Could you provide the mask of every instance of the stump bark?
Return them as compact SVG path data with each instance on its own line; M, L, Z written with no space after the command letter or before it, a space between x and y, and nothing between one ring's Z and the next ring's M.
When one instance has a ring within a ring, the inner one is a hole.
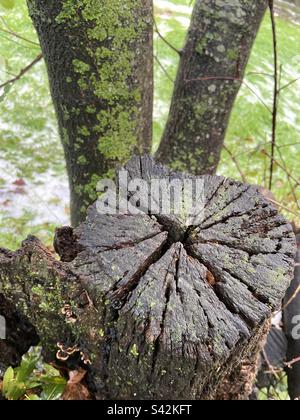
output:
M75 229L65 227L56 231L55 248L62 260L56 260L35 237L29 237L17 252L0 251L0 293L27 318L37 331L47 356L61 360L79 360L87 366L98 399L203 399L224 398L224 384L234 380L234 372L245 372L244 361L254 360L264 337L272 312L278 308L292 278L296 248L292 228L270 203L259 192L257 188L217 176L203 176L205 215L198 223L186 215L134 214L103 215L98 213L96 204L90 207L86 221ZM137 178L149 182L152 178L193 179L187 175L173 173L146 156L133 158L125 167L131 180ZM230 398L246 397L252 389L244 383L253 379L253 365L239 389L230 394Z

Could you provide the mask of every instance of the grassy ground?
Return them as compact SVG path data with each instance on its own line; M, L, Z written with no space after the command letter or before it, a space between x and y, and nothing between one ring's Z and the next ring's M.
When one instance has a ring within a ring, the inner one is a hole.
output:
M69 217L68 200L68 190L62 149L58 137L56 123L48 87L44 63L40 62L32 71L14 85L12 89L0 104L0 245L15 249L29 232L36 234L50 244L54 227L68 222ZM233 113L225 144L236 158L245 178L251 183L266 185L268 180L268 161L263 151L269 151L271 116L257 98L259 95L270 107L272 102L272 80L268 77L247 75L246 82L256 92L256 96L246 86L242 88ZM275 198L290 210L286 214L292 220L298 219L300 191L294 188L295 182L288 182L287 175L280 167L286 166L295 179L300 179L300 147L299 140L300 124L298 91L299 82L282 92L280 105L277 159L274 188ZM157 146L166 120L178 62L178 56L156 35L155 40L155 89L154 150ZM155 12L157 24L162 34L178 49L183 46L191 11L190 0L155 0ZM34 59L39 52L39 46L14 37L0 30L0 83L6 80ZM282 65L282 82L286 83L300 75L300 26L283 18L277 18L280 58ZM270 21L267 15L262 26L253 51L247 72L272 73L272 43ZM17 0L17 8L9 13L0 10L0 29L12 30L35 43L36 37L27 13L24 0ZM219 173L241 179L241 175L231 157L224 151Z

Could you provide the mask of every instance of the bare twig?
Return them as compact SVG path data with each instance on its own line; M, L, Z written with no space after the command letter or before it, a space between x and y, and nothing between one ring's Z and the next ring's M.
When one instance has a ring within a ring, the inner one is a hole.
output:
M17 81L22 78L22 76L32 69L32 67L40 61L43 57L42 53L41 55L40 53L32 62L20 71L18 75L17 75L11 79L7 80L7 81L0 85L0 89L1 89L16 82Z
M281 311L284 311L298 296L300 292L300 284L292 296L288 301L282 308Z
M280 148L276 145L276 148L280 158L281 159L285 174L286 174L288 182L290 186L291 192L293 196L295 202L297 206L298 210L300 210L300 205L298 202L298 200L296 192L297 184L295 187L293 184L293 180L291 177L286 164Z
M295 364L300 362L300 356L296 358L289 362L286 362L285 365L289 368L290 368Z
M272 113L272 110L271 109L266 103L254 90L251 86L250 87L246 81L243 81L243 83L252 93L261 103L268 111L270 113Z
M159 59L155 54L154 57L154 58L161 69L169 80L173 83L174 83L174 81L165 68Z
M275 18L274 4L274 0L268 0L270 12L272 28L273 40L274 67L274 93L273 100L272 123L272 137L271 150L270 169L269 190L271 191L273 186L274 168L274 161L276 145L277 125L278 105L280 88L279 81L278 51L277 50L277 34Z
M231 150L226 147L226 145L223 146L223 147L226 152L228 153L236 167L240 175L243 182L245 183L247 182L245 174L244 174L238 161L235 156L231 151Z
M294 143L290 143L284 144L279 146L278 144L277 148L279 149L289 147L296 146L300 145L300 142L296 142Z
M31 45L35 45L33 46L40 48L40 46L39 44L24 37L10 30L0 27L0 31L7 34L14 36L14 37L31 44Z
M280 86L279 92L280 92L285 89L291 86L297 82L300 81L300 77L297 78L293 80L281 87Z
M4 73L9 76L13 77L17 76L16 75L12 73L7 71L8 70L4 70L0 69L0 72L3 73Z
M269 201L279 207L299 218L300 217L300 213L298 213L290 209L285 205L284 204L272 199L268 198L268 202Z
M246 76L255 76L266 77L273 78L274 77L273 74L266 73L262 72L257 72L254 71L246 73Z
M270 372L270 374L271 372L278 381L279 378L278 373L276 371L274 367L269 360L269 359L265 350L263 350L262 353L265 361L267 365Z
M174 51L181 56L182 54L182 52L175 47L161 34L159 30L156 22L154 18L154 25L155 31L161 40L170 48Z
M293 176L287 169L285 166L284 166L273 157L265 150L262 150L261 152L266 155L271 159L272 159L274 165L275 164L279 166L289 177L292 180L296 183L296 186L300 186L300 181ZM275 146L276 148L276 145Z

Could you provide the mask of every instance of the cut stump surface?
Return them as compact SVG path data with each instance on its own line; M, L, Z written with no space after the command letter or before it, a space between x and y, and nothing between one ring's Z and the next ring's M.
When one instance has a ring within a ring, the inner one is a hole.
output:
M218 393L218 388L232 372L257 346L262 339L272 313L278 308L292 278L296 247L292 228L270 203L259 192L257 188L217 176L204 176L204 216L199 223L191 224L187 216L150 214L100 215L95 204L89 210L87 220L76 229L63 228L56 231L55 248L62 258L61 262L55 260L36 239L30 237L16 253L0 252L0 290L34 325L48 354L56 353L62 359L78 355L89 368L98 398L135 399L171 399L214 398ZM130 179L138 178L150 182L151 178L183 179L188 176L173 173L146 156L133 158L126 166Z

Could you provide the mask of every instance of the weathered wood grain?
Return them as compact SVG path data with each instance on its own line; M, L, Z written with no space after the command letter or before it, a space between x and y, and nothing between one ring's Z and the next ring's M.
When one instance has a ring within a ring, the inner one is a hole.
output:
M63 261L56 261L37 240L29 239L17 253L0 252L0 292L27 316L38 332L49 358L57 351L58 342L66 347L79 349L75 354L87 363L97 398L138 399L181 399L198 398L211 399L224 394L224 384L234 377L233 372L245 359L254 361L273 312L278 308L293 275L295 240L292 229L255 187L242 184L222 177L203 176L205 213L203 219L191 218L186 214L176 215L149 214L146 210L140 214L100 215L95 204L89 209L87 220L75 230L65 227L56 231L55 246ZM125 167L131 180L138 178L150 182L152 178L183 179L189 175L174 173L145 156L133 158ZM243 383L240 396L246 397L251 387ZM256 366L252 366L245 381L252 379Z

